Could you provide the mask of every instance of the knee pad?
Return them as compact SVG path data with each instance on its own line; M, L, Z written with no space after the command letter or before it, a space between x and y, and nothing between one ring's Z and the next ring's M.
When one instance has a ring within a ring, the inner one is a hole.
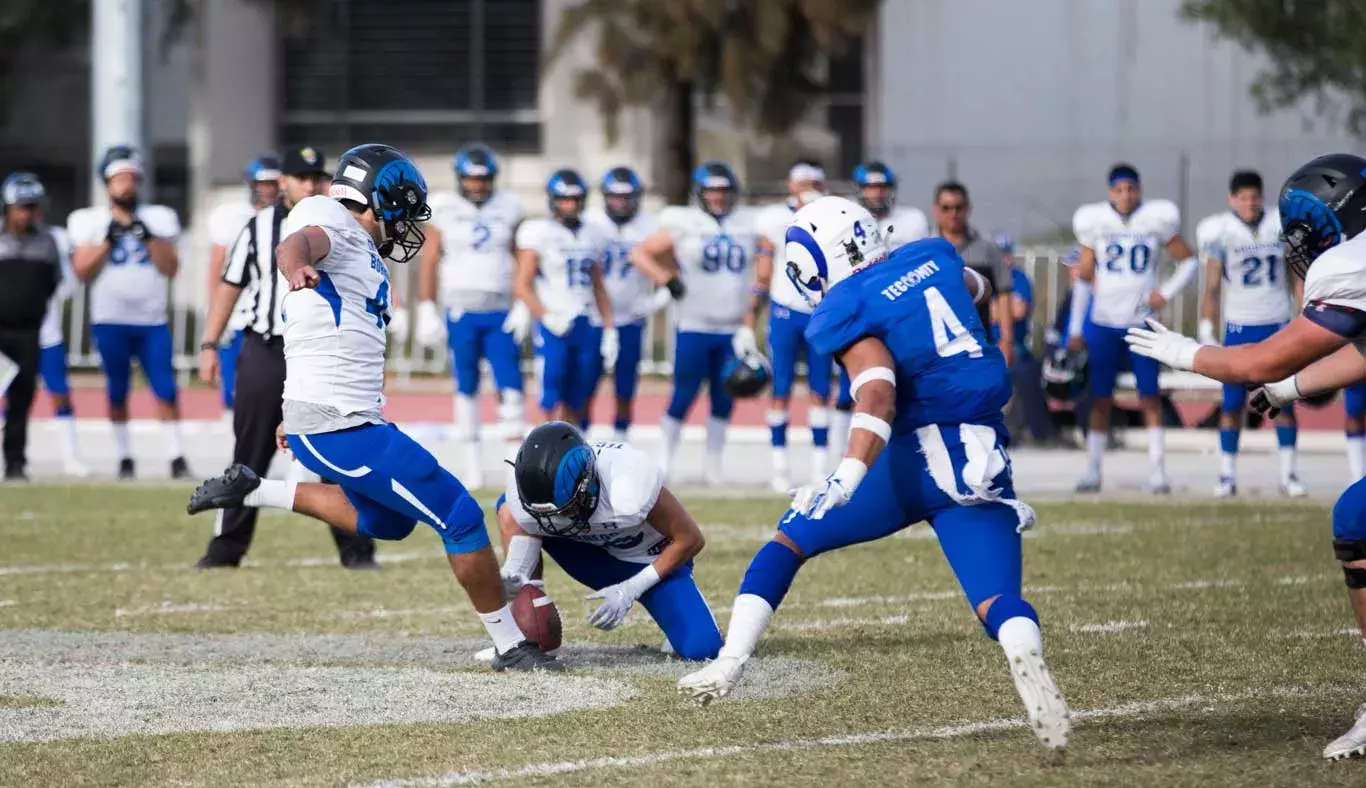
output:
M1335 556L1338 560L1344 563L1343 569L1347 586L1353 589L1366 588L1366 568L1345 566L1349 562L1366 560L1366 539L1357 538L1353 539L1335 538L1333 544Z

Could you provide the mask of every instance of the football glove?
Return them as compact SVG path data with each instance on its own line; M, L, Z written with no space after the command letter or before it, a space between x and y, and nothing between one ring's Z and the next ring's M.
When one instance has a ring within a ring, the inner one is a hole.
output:
M1199 342L1169 329L1156 320L1149 318L1146 322L1147 328L1135 327L1128 329L1125 339L1131 350L1139 355L1152 358L1177 370L1188 370L1192 369L1196 354L1202 346Z
M410 321L408 311L404 308L395 308L390 310L387 329L392 341L399 345L406 343L410 332Z
M1263 415L1267 418L1275 418L1285 406L1301 398L1301 394L1294 376L1282 380L1267 384L1254 390L1249 398L1249 405L1254 411Z
M732 348L734 355L738 358L744 358L751 355L757 355L759 351L754 330L746 326L741 326L732 337Z
M429 348L439 347L445 343L446 337L446 326L440 308L432 301L421 301L416 308L416 322L414 335L416 342L420 347Z
M612 326L604 326L600 348L604 369L609 370L613 369L618 359L620 349L618 329Z
M1198 324L1197 337L1197 341L1203 345L1220 345L1219 341L1215 333L1214 328L1213 321L1206 319L1201 319Z
M511 308L501 327L502 331L512 334L515 343L520 346L528 337L531 325L531 316L528 308L524 302L518 300Z

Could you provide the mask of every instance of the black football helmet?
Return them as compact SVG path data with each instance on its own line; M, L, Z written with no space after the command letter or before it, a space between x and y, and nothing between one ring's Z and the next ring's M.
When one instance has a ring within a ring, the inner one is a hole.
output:
M641 180L635 171L629 167L621 166L609 170L602 179L601 188L604 199L605 211L610 219L617 225L622 225L633 220L639 211L643 189Z
M1041 376L1044 382L1045 393L1052 399L1067 402L1080 398L1086 388L1088 369L1085 351L1071 351L1064 345L1053 345L1048 348L1043 361Z
M431 211L428 202L428 189L422 174L408 156L391 146L380 144L364 144L347 151L338 161L329 194L333 198L356 203L373 211L383 230L383 237L379 247L380 254L397 262L406 262L416 256L426 238L419 224L430 219ZM395 249L402 250L396 256Z
M1315 159L1298 169L1287 179L1280 193L1279 203L1282 225L1282 238L1287 248L1285 259L1289 268L1302 278L1311 264L1324 252L1366 230L1366 159L1350 154L1330 154Z
M589 528L588 519L596 509L600 498L600 482L596 468L596 454L576 427L560 420L539 425L529 433L517 453L513 463L515 484L523 509L533 517L545 532L556 536L567 537L586 532Z
M754 397L760 394L769 383L772 377L771 366L767 358L757 353L749 353L744 356L730 359L722 369L724 388L731 396L741 399Z

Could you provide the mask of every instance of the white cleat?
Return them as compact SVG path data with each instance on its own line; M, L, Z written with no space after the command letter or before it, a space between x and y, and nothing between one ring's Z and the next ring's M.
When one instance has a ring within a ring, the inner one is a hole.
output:
M722 474L719 468L709 467L704 469L704 485L707 487L718 488L726 486Z
M63 466L63 475L75 478L88 478L91 474L90 468L74 458L64 461Z
M1281 496L1292 498L1300 498L1307 497L1308 491L1304 484L1299 481L1298 478L1292 476L1284 483L1280 487Z
M720 656L700 669L681 678L677 685L679 693L706 706L711 702L724 697L732 692L742 677L744 661L740 658Z
M1236 482L1231 477L1221 477L1213 492L1214 497L1219 498L1228 498L1236 496L1237 492Z
M1323 752L1323 758L1330 760L1338 760L1350 758L1366 754L1366 704L1362 704L1357 710L1355 722L1351 729L1343 735L1326 746Z
M1070 714L1065 701L1040 653L1035 649L1029 650L1008 656L1012 679L1027 712L1031 729L1044 746L1053 750L1061 750L1067 746L1071 727Z
M792 488L790 481L785 475L779 474L775 474L772 478L770 484L772 491L781 495L788 494Z
M1164 471L1154 470L1150 476L1148 487L1148 492L1157 495L1169 495L1172 491L1171 485Z

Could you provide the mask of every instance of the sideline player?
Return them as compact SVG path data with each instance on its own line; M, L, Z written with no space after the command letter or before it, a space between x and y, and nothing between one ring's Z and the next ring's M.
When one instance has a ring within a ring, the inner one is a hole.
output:
M789 196L785 203L766 207L758 217L759 228L774 248L774 271L780 273L772 280L768 338L769 353L773 376L773 386L767 418L773 457L772 490L786 494L791 488L787 442L790 397L795 381L798 357L804 358L807 366L808 418L812 436L811 480L821 480L827 472L827 450L829 442L829 410L833 361L830 357L815 353L803 334L810 320L811 308L792 282L784 274L783 238L794 214L804 205L825 195L825 171L816 162L800 161L789 170L787 184Z
M1238 171L1229 180L1229 211L1206 218L1197 227L1197 245L1205 262L1206 274L1198 336L1202 343L1218 345L1213 326L1220 313L1221 295L1225 347L1261 342L1281 329L1291 319L1291 278L1285 269L1279 212L1264 210L1263 181L1258 172ZM1236 464L1247 396L1246 386L1224 384L1219 433L1221 456L1220 479L1213 493L1217 498L1237 495ZM1297 429L1293 408L1287 407L1275 418L1280 464L1280 492L1287 497L1304 497L1308 492L1296 475L1296 451ZM1296 280L1296 292L1302 283Z
M89 287L91 331L107 380L107 395L120 479L134 479L136 474L130 437L128 400L132 359L136 357L154 394L170 461L170 476L175 479L192 478L184 456L173 356L173 343L168 321L168 283L180 269L176 241L181 229L177 216L169 207L139 202L144 173L141 155L129 146L113 146L104 154L97 169L105 184L111 204L77 210L68 217L68 234L73 245L72 262L76 277Z
M798 489L774 539L757 552L742 581L723 648L715 662L679 680L679 691L705 703L728 694L740 680L743 668L804 561L835 549L884 537L927 519L983 627L1002 647L1034 732L1047 748L1064 748L1070 731L1068 708L1044 661L1037 613L1021 595L1021 532L1034 524L1034 511L1015 499L1002 410L1012 392L1001 352L989 340L975 307L992 296L988 283L965 265L948 240L929 239L904 246L891 256L870 212L847 199L827 196L798 211L786 236L787 271L816 304L807 336L819 351L835 354L852 374L856 407L847 455L823 482Z
M516 249L513 239L524 214L514 193L496 187L499 165L492 150L475 143L458 150L453 161L457 193L437 193L431 197L432 217L420 262L415 338L420 347L436 347L448 342L455 381L454 409L457 440L464 445L464 476L472 489L484 486L480 440L480 418L477 404L481 359L489 362L500 402L498 413L501 429L510 456L524 435L524 400L519 348L530 324L523 306L514 310L512 288ZM440 293L441 309L434 301Z
M441 467L432 455L382 416L390 279L384 257L403 263L417 255L424 241L420 224L430 218L425 180L406 154L386 145L366 144L349 150L338 161L328 196L307 197L290 212L277 253L278 267L292 290L284 299L286 371L281 441L305 467L333 484L259 479L246 465L233 465L221 476L205 481L190 498L188 513L241 505L291 510L376 539L401 540L410 534L418 521L429 523L441 536L454 574L466 591L495 645L493 669L558 670L563 667L524 637L508 608L480 508L457 478Z
M1082 250L1078 279L1073 283L1068 346L1072 351L1087 350L1091 402L1087 437L1088 467L1075 489L1080 493L1099 492L1102 483L1101 462L1107 445L1116 377L1123 366L1132 366L1148 432L1150 469L1149 492L1168 495L1172 489L1165 471L1165 439L1160 398L1158 365L1147 359L1132 356L1124 342L1126 329L1161 311L1197 274L1199 263L1194 251L1179 233L1180 217L1176 205L1166 200L1142 201L1140 177L1133 165L1117 164L1108 172L1109 201L1081 206L1074 215L1073 229ZM1164 248L1177 263L1176 273L1159 286L1156 256L1159 248Z
M725 391L723 370L731 359L759 353L754 329L760 309L768 299L773 251L771 242L762 236L753 209L737 205L741 184L729 166L716 160L700 164L691 176L696 205L667 207L659 214L660 229L633 249L630 260L659 285L679 277L686 290L669 283L670 292L681 296L676 308L677 325L672 395L661 425L664 446L660 464L668 480L681 438L682 426L705 380L709 385L710 416L706 424L704 479L709 486L723 486L722 454L734 399Z
M673 653L686 660L714 659L722 645L721 632L693 576L693 559L703 550L704 538L695 520L665 485L659 467L643 452L620 442L587 442L574 425L551 421L532 430L515 458L513 480L495 504L506 557L501 571L507 596L540 576L541 549L574 579L595 591L586 598L602 600L587 621L596 628L609 631L623 622L636 601L641 603L664 632Z
M613 376L615 411L613 426L616 441L625 443L633 418L633 405L639 379L639 369L644 350L647 317L659 306L667 305L667 293L664 301L655 303L653 282L631 264L630 253L634 247L657 230L658 222L653 215L640 211L644 188L639 175L629 167L622 166L609 170L602 179L603 209L588 212L587 220L607 241L602 261L602 274L611 303L619 345ZM591 390L579 427L587 429L593 394ZM602 328L602 316L590 312L590 321L598 331ZM594 390L603 373L600 365L590 377Z
M607 239L583 220L588 187L581 175L570 168L553 172L545 187L551 216L524 221L516 235L518 266L513 291L539 323L535 343L542 362L541 401L542 421L557 420L579 422L597 380L591 375L615 364L620 347L611 302L604 283L602 262ZM595 331L587 315L595 305L605 329Z
M257 212L273 204L279 196L279 181L282 174L280 161L272 156L261 156L248 163L244 170L244 179L249 190L248 201L222 204L209 216L210 253L207 277L208 295L207 304L212 304L217 287L227 262L227 256L242 230ZM231 422L236 380L236 362L241 350L244 330L250 318L250 293L244 292L232 312L218 352L221 394L227 420Z
M1131 328L1126 339L1134 352L1179 369L1190 370L1229 384L1266 384L1251 395L1251 406L1270 415L1297 399L1366 380L1366 234L1366 158L1348 154L1332 154L1314 159L1292 174L1281 190L1279 202L1287 269L1303 280L1304 311L1264 341L1233 347L1207 346L1168 329L1151 319L1147 328ZM1338 498L1332 516L1335 556L1341 561L1358 625L1366 641L1366 480L1357 480ZM1366 708L1363 704L1351 729L1324 749L1324 758L1334 759L1366 754Z

